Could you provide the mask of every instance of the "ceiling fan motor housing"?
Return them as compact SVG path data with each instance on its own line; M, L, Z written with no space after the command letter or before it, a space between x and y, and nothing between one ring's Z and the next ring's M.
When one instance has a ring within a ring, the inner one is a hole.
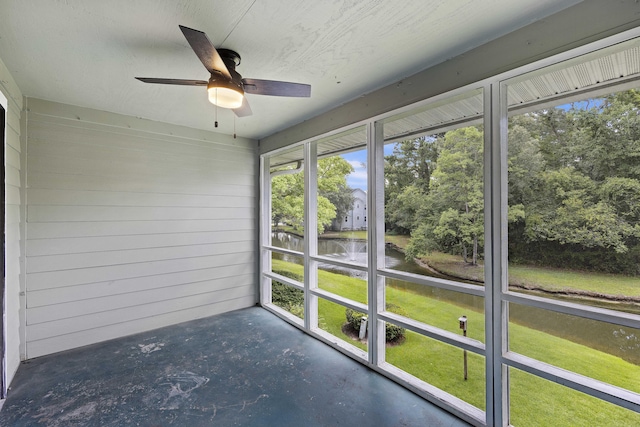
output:
M239 92L244 94L244 90L242 81L242 77L235 69L236 66L240 65L241 61L240 55L235 51L227 49L218 49L219 54L227 68L231 77L231 81L221 73L212 73L209 81L208 88L220 88L225 87Z

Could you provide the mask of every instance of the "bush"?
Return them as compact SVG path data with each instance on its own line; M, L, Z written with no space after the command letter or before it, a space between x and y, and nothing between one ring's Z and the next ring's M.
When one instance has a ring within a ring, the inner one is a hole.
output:
M355 311L349 308L347 308L345 312L346 318L346 319L349 324L354 330L359 331L362 319L362 318L366 316L366 314L358 311Z
M385 325L385 336L386 342L394 342L404 337L405 331L403 327L386 322ZM355 331L359 331L362 320L367 314L347 308L345 312L347 322ZM405 310L394 304L386 304L386 310L390 312L402 315L406 315Z
M272 281L272 303L287 311L300 318L303 318L304 310L304 291L277 281ZM297 274L286 270L274 270L273 272L297 281L301 281L304 279Z
M288 310L292 307L298 306L302 307L304 303L304 292L301 290L274 280L272 283L272 302L276 305Z

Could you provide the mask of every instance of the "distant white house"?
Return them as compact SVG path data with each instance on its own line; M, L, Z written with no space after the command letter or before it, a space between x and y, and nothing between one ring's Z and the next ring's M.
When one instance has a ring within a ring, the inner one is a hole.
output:
M353 190L353 194L354 200L352 209L343 217L334 219L333 230L367 230L367 197L366 192L358 188Z

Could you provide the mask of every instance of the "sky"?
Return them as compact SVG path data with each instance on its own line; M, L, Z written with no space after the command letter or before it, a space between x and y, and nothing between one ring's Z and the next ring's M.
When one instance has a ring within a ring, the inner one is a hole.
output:
M367 157L367 150L361 150L359 151L342 154L341 157L348 161L354 167L354 172L347 176L347 183L350 188L359 188L367 192L367 171L366 167ZM386 144L384 147L384 155L386 156L392 154L395 144Z
M365 148L363 150L342 154L341 157L348 161L354 167L354 172L347 176L347 183L350 188L359 188L367 192L367 171L366 167L367 157L367 152ZM599 106L603 103L603 99L589 99L554 107L567 110L571 108L585 109ZM384 155L386 156L392 154L395 143L394 143L384 145Z

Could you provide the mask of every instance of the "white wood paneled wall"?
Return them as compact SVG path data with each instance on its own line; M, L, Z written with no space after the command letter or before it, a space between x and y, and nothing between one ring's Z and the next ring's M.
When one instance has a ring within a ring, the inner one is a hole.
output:
M2 61L0 59L0 89L7 101L7 108L6 139L4 148L5 156L5 207L6 211L5 236L6 242L5 251L6 279L5 277L6 295L5 305L6 309L5 325L6 341L6 364L7 382L11 381L24 355L21 347L20 328L21 309L23 302L20 295L23 276L21 267L22 247L22 235L21 178L22 151L20 135L21 131L21 113L23 105L22 93Z
M35 99L27 99L27 244L26 255L27 291L26 330L27 358L34 357L184 321L250 306L257 302L256 267L257 142L249 140Z

